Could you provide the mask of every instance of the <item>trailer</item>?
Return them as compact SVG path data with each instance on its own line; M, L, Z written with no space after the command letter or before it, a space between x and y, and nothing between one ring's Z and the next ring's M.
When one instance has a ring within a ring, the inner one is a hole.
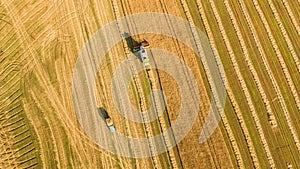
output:
M104 120L106 121L106 125L107 125L110 131L111 132L115 132L115 127L111 118L109 117L108 117Z

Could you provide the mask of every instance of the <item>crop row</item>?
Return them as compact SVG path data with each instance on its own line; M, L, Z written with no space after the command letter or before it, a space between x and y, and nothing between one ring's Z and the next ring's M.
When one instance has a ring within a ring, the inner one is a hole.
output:
M297 21L296 22L296 18L293 13L290 6L288 1L286 0L282 0L285 7L292 22L297 31L297 32L300 37L300 28ZM274 13L274 15L278 15L276 14Z
M120 13L117 1L115 0L112 1L113 12L115 16L113 16L117 19L120 18ZM129 122L128 124L127 119L125 123L126 133L127 131L130 135L131 132L129 128ZM122 25L117 22L118 29L121 31L121 29ZM134 146L134 144L133 146L131 142L129 146L131 147ZM119 85L124 82L119 82L118 81ZM147 133L147 129L149 128L146 128L146 135ZM126 114L123 115L126 117ZM114 66L114 62L112 62L113 64ZM154 163L155 165L156 160ZM110 58L113 59L113 58L114 57ZM120 91L122 90L121 88ZM153 145L148 145L151 146ZM115 65L114 67L116 67ZM150 149L151 151L151 148Z
M212 9L215 16L221 32L222 36L227 48L229 55L238 78L243 90L244 94L246 97L247 103L251 113L256 125L257 130L259 134L271 166L274 166L274 161L270 152L270 149L266 141L266 138L264 133L259 119L248 89L239 69L235 56L227 36L223 25L220 17L216 8L215 4L211 1L210 4L211 2ZM257 156L254 150L253 144L249 135L249 131L248 131L246 126L241 123L241 126L246 138L247 144L255 167L259 167ZM231 101L235 108L237 116L240 122L244 122L243 117L241 113L238 108L236 108L237 103L236 103L234 98L231 94L232 89L231 89L228 84L227 88L229 97ZM269 114L271 111L270 107L266 98L266 96L264 102L267 104L267 108L269 108ZM263 89L261 88L260 87L260 92L262 96L265 96ZM277 122L273 120L272 123L276 125L278 123ZM260 84L259 80L257 79L255 80L259 82L258 84ZM253 66L252 65L252 70L254 70ZM228 11L228 7L227 5L227 9Z
M141 112L143 112L147 111L146 101L142 86L138 76L138 73L134 65L130 65L131 72L133 73L133 77L134 83L136 86L137 92L138 92ZM154 156L154 153L157 151L155 146L153 142L150 140L148 140L148 143L151 156L153 164L155 168L160 168L160 164L158 156ZM148 138L150 138L154 136L151 126L152 125L146 122L144 123L143 123L145 130L147 139ZM120 18L120 13L117 2L118 1L114 0L113 3L114 12L116 19ZM125 52L126 56L128 57L130 54L129 48L125 39L123 39L122 42ZM117 23L118 24L118 28L121 34L122 33L124 29L123 29L122 25ZM142 117L143 121L146 121L146 117L142 113ZM172 160L172 159L173 158L169 159Z
M10 138L7 142L3 142L1 143L5 151L0 151L4 153L2 157L6 156L10 154L7 159L3 158L4 161L15 161L16 166L20 167L27 166L33 164L37 165L35 153L35 146L33 145L32 138L31 134L26 124L24 117L22 117L23 112L21 104L20 105L19 100L22 95L20 95L20 91L16 92L12 92L5 96L9 99L2 104L7 106L1 108L0 121L1 129L0 127L1 132L5 131L5 135ZM17 90L15 87L10 90ZM3 139L1 136L1 140Z
M283 24L280 19L279 14L272 1L268 0L268 2L275 17L275 19L280 28L280 30L285 39L286 42L288 46L288 48L293 58L299 72L300 72L300 63L297 55L295 52L293 45L289 36ZM299 111L300 109L300 103L296 88L295 89L295 85L294 85L290 74L285 64L281 53L278 51L279 58L281 65L282 63L282 68L284 72L286 75L286 80L287 80L290 87ZM296 30L300 33L300 29ZM276 45L276 50L278 50L278 48ZM290 11L288 12L292 14L292 12ZM287 3L284 4L288 5ZM293 16L292 18L294 18ZM271 35L270 37L272 37ZM262 16L263 18L263 15Z
M0 74L1 78L0 96L1 100L0 113L0 121L1 125L0 130L5 132L6 135L9 140L8 142L3 142L5 149L10 151L1 151L2 155L1 154L1 159L5 161L7 160L9 161L13 160L16 168L25 168L30 166L34 166L38 165L37 151L35 145L33 141L33 137L27 120L23 108L21 100L23 95L20 89L20 80L22 77L21 71L22 65L26 64L26 55L20 50L21 48L20 42L23 41L16 36L15 28L13 27L16 22L14 17L9 9L9 3L5 3L4 6L5 10L4 15L10 17L5 24L1 24L1 31L5 32L7 36L2 36L0 44L2 52L1 55L1 64L0 66L1 70ZM2 162L0 167L11 168L7 166L2 166ZM4 156L8 156L9 159L3 158ZM9 154L11 151L14 154Z
M204 56L200 56L203 63L204 69L206 72L207 77L209 84L210 84L213 96L216 102L217 108L229 138L231 144L235 154L237 162L239 167L243 168L244 165L240 151L238 147L237 142L230 126L227 118L224 113L221 112L221 107L217 92L213 81L211 75L211 73L207 65L206 59L202 57ZM201 1L197 0L197 6L204 24L209 39L212 46L213 52L215 56L219 56L217 51L215 48L215 42L214 42L212 33L209 26L207 18L203 9L203 7ZM203 48L202 48L200 39L196 36L197 34L194 24L191 24L191 29L195 39L196 45L201 54L202 52L203 54ZM192 17L188 9L187 5L185 1L183 2L182 0L183 7L184 7L187 18L190 23L194 23L192 19ZM218 57L215 57L218 66L222 65L222 64ZM222 79L226 79L227 78L222 76L226 74L223 72L221 72ZM226 86L227 88L226 82L223 82ZM223 69L219 69L220 71Z
M256 9L262 21L267 32L269 38L272 44L278 59L280 63L286 79L293 94L293 95L298 107L299 103L300 103L298 95L294 84L292 80L291 76L285 63L281 53L272 34L270 27L259 5L257 0L254 0L253 2ZM280 90L273 74L271 70L269 70L269 74L272 80L273 85L275 89L286 118L286 120L295 142L299 152L300 150L300 144L299 139L296 133L296 130L293 125L292 122L290 115L288 112L285 101L284 100L282 94ZM269 66L267 59L265 58L265 54L262 56L265 61L265 64ZM271 3L270 5L273 10L273 12L277 12L273 9L275 9L274 5ZM278 12L277 15L278 17Z
M249 52L247 49L246 44L242 36L242 34L235 16L234 15L228 1L229 0L225 0L224 2L226 7L226 9L230 17L235 30L244 55L245 60L250 71L253 77L263 101L269 117L269 120L272 126L275 127L277 126L277 122L275 118L270 105L270 101L269 101L263 88L261 82L257 73L249 57Z
M243 1L240 1L240 4L244 15L246 19L248 25L256 43L258 49L261 57L263 61L264 65L271 80L272 84L275 89L277 96L280 102L282 107L283 107L283 111L284 111L286 116L288 116L288 115L285 104L284 103L283 98L280 91L277 83L273 74L267 61L265 52L264 51L261 43L259 40L257 33L255 29L252 21L247 10ZM291 124L291 121L289 120L287 120L287 121L290 127Z
M239 80L243 90L246 97L247 102L254 119L258 119L257 112L254 107L253 101L251 98L250 93L246 85L246 83L242 75L237 62L235 58L236 58L229 40L226 34L225 29L222 23L222 22L215 5L213 1L210 1L215 16L219 25L221 33L225 42L228 51L234 68ZM257 82L260 94L262 96L270 118L270 122L273 126L277 126L277 122L270 107L269 102L266 97L265 91L263 89L253 66L249 58L246 58L250 67L250 68L254 74L254 77L256 77L255 81ZM256 153L255 153L252 141L251 142L249 134L245 133L246 138L249 142L248 144L250 152L254 162L255 167L258 168L259 166L258 159ZM270 151L269 147L265 146L265 150L269 159L269 163L273 165L274 161L270 153ZM259 121L255 121L257 126L261 126L261 124ZM239 40L244 42L243 38L239 35ZM228 0L227 3L227 11L230 10L228 4ZM231 12L231 20L235 19ZM265 137L262 133L261 138L261 139L265 139ZM247 52L246 57L248 57L248 52L244 51L244 55ZM245 44L241 44L243 45L243 49L245 50ZM246 126L243 126L244 130L245 130ZM260 128L258 128L258 130L263 130ZM239 33L235 32L240 35L241 35L241 33ZM234 31L237 31L236 27Z

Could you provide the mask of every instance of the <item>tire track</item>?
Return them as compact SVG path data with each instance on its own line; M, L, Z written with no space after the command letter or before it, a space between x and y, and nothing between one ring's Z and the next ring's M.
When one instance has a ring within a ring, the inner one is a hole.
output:
M243 158L242 157L239 149L237 145L236 139L229 124L228 120L224 114L223 112L223 114L221 117L228 135L233 149L235 154L235 158L237 159L238 167L243 168L244 166ZM219 56L217 51L215 47L216 45L212 32L209 25L207 17L206 17L202 3L200 0L197 0L196 3L205 27L206 32L210 41L213 52L215 55ZM221 65L221 61L219 59L219 64L217 65ZM223 79L228 79L225 77L223 77ZM229 84L225 86L228 88ZM223 73L224 75L226 74L224 73ZM224 83L226 84L226 82Z
M208 141L207 144L210 147L208 152L209 152L210 157L213 162L212 166L213 165L215 167L221 164L217 164L220 162L216 155L217 155L217 151L215 147L214 143L210 143L213 141ZM184 14L185 12L185 18L191 23L193 23L192 18L187 5L186 1L180 1L181 6L183 9ZM201 42L196 38L197 36L197 34L195 30L195 25L191 24L189 25L193 35L194 40L198 49L198 51L203 52L203 50L201 47ZM203 58L201 59L204 66L204 69L206 72L207 77L209 81L210 85L214 85L210 82L212 82L212 78L211 78L209 71L210 71L208 67L207 68L207 63L205 60L205 58ZM164 1L160 1L162 7L164 11L164 13L168 13L168 11ZM184 56L181 50L180 49L178 42L174 40L174 44L175 43L177 47L176 46L177 51L179 49L180 51L178 52L182 54L180 55L183 56ZM170 23L168 23L170 31L171 30L174 34L172 27ZM220 65L220 60L217 58L215 58L218 65ZM194 57L193 59L193 63L197 63L197 59L196 61ZM217 94L214 89L212 90L213 94ZM198 68L197 71L201 74L200 70ZM216 104L220 106L218 107L221 107L219 103ZM168 21L168 18L165 19ZM185 60L184 57L183 58L183 60ZM224 125L228 125L228 123ZM175 37L177 36L175 35L174 35ZM201 120L204 121L204 119ZM212 153L213 151L214 153L214 154Z
M137 70L135 69L134 65L130 65L131 72L133 73L134 81L136 86L141 100L140 101L140 106L141 112L143 112L147 110L145 102L145 97L137 74ZM154 143L152 143L149 139L148 142L150 153L154 168L160 168L160 166L161 166L159 161L158 156L154 156L155 148ZM120 17L120 13L118 5L118 3L116 0L112 0L112 4L113 6L114 12L116 19L119 19ZM153 135L150 124L146 123L143 123L145 127L146 135L147 138L151 138ZM125 40L123 38L122 42L125 52L126 57L130 56L130 52L127 45ZM120 34L123 34L124 30L121 25L117 22L117 24ZM143 118L144 122L146 121L144 116L142 114L142 120Z
M294 48L291 40L279 16L279 14L273 2L269 0L268 1L268 2L273 13L275 17L275 19L286 42L291 55L292 55L293 58L298 70L299 73L300 71L300 63L297 55ZM295 100L298 109L300 112L300 102L296 88L292 80L291 76L285 63L282 55L278 48L278 47L273 45L275 49L277 49L279 60L282 66L281 66L284 72L286 77L285 77L288 82L290 88ZM288 5L287 1L284 0L284 3L287 9L289 9L288 11L289 15L292 14ZM270 33L270 38L275 41L273 37L272 33ZM297 29L298 34L300 35L300 29L296 27ZM296 23L293 22L294 25L297 26ZM269 26L267 25L269 32ZM261 16L264 18L265 18L263 15ZM291 18L294 18L292 15Z
M243 89L244 93L245 97L246 95L248 105L249 107L253 106L253 102L251 98L250 93L246 85L246 83L242 75L239 67L237 63L236 57L234 53L228 37L226 33L222 22L219 14L216 8L216 7L215 3L211 0L210 1L210 3L214 14L221 32L223 39L226 45L226 47L230 56L231 61L236 73L238 77L238 79ZM249 132L246 126L244 125L242 128L246 138L246 140L250 154L252 158L254 165L255 168L260 168L260 167L256 153L254 150L253 142L252 141L250 137ZM277 122L275 118L272 124L277 125ZM232 90L228 87L231 92ZM274 116L273 114L270 115ZM229 86L228 83L227 86ZM258 113L256 112L255 112L256 114Z
M261 56L267 69L269 75L272 81L272 84L276 91L278 97L287 122L291 133L295 143L298 149L299 152L300 150L300 142L296 131L289 113L284 99L282 95L282 93L280 89L273 73L271 69L270 70L270 65L268 61L267 60L265 53L259 40L258 37L256 37L257 44L260 49ZM297 93L295 93L295 87L287 68L277 44L273 36L267 21L257 1L255 0L253 2L253 3L260 17L264 24L263 24L267 32L269 40L270 40L276 53L276 55L280 63L282 69L284 73L285 77L292 92L296 103L300 103ZM254 35L255 36L258 36L254 28L253 30L253 24L252 21L247 19L249 22L249 26L252 27ZM244 2L241 1L241 4L244 8L246 13L248 13L246 8ZM300 108L297 104L298 109Z
M162 132L168 129L167 124L166 124L167 122L170 126L170 120L168 119L166 123L166 120L163 116L159 116L157 112L163 112L162 109L158 103L162 101L161 100L160 98L164 96L161 96L157 95L157 93L150 92L153 98L152 101L155 106L154 105L156 115L158 118L158 124L160 127ZM179 168L180 165L177 164L177 161L175 155L176 154L172 148L171 140L175 141L174 140L174 135L171 139L166 133L163 133L164 144L168 150L167 153L170 163L171 167L174 168ZM154 86L159 86L159 89L162 90L162 87L160 83L155 80L155 76L158 72L157 68L155 71L152 69L150 70L146 70L146 75L150 83L150 84L151 91L154 91ZM133 13L130 7L130 3L124 3L121 1L122 8L124 12L123 12L125 16L129 15ZM133 29L137 27L134 21L127 21L128 27L129 27ZM153 57L153 55L150 48L149 53L149 57ZM143 95L142 99L142 103L146 103L145 97ZM143 92L142 88L140 88L139 93ZM168 114L168 111L166 107L165 108L166 114ZM178 153L177 155L180 160L180 156ZM127 48L128 50L127 42L125 48ZM145 110L147 109L145 106ZM139 35L136 36L139 37ZM139 83L141 82L136 82Z

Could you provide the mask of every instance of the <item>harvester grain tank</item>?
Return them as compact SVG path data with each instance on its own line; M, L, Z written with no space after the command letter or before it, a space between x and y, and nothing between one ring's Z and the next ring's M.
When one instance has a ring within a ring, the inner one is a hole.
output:
M138 46L134 46L134 52L139 52L140 56L142 61L145 66L149 66L149 58L147 53L146 48L150 48L150 47L149 43L145 40L143 40Z
M148 66L149 64L149 58L147 52L143 46L140 46L140 54L142 61L145 66Z

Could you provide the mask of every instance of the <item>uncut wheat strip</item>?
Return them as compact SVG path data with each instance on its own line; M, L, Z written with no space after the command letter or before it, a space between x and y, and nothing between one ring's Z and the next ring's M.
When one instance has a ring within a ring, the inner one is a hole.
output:
M176 158L176 154L172 146L171 139L169 136L163 133L162 136L163 140L165 145L168 150L167 152L169 160L170 160L170 164L172 168L179 168ZM164 116L158 116L158 124L159 124L162 131L164 131L168 129L166 120ZM161 108L160 107L157 103L160 99L159 100L159 95L153 94L152 104L155 105L155 112L162 112ZM146 74L148 74L149 82L153 85L149 85L151 86L151 91L154 91L153 86L156 86L156 79L152 71L151 71ZM128 11L133 11L130 9L130 5L127 5L124 9L126 9ZM135 27L135 23L130 21L128 21L128 24L132 24L132 27ZM125 51L129 54L130 53L129 50L128 50ZM126 13L125 10L124 11L124 13ZM127 46L125 47L128 49ZM126 15L128 14L124 14ZM125 44L127 45L127 43Z
M162 136L164 143L168 151L167 150L168 157L170 161L170 164L172 168L179 168L176 158L176 153L173 148L172 145L171 141L169 136L163 133ZM151 101L154 106L154 110L157 114L157 112L162 112L161 108L160 107L157 103L160 99L159 100L159 95L153 94L152 93L153 98ZM147 71L148 78L150 83L151 91L154 91L153 86L156 86L156 79L153 73L153 71ZM158 124L160 125L159 128L163 131L167 130L167 122L164 116L158 116ZM126 3L122 3L123 7L124 5L123 11L124 9L124 14L126 15L130 14L132 12L131 5ZM127 23L130 25L130 23L132 28L136 27L135 24L136 23L129 20ZM126 52L129 52L127 49ZM160 2L163 3L165 2ZM126 13L127 10L127 14Z
M225 114L226 113L221 113L221 118L223 122L225 128L229 137L230 142L232 146L236 159L237 159L238 167L243 168L244 168L244 165L239 148L238 149L237 143L231 128L228 122L228 120ZM198 0L195 2L197 3L197 7L199 11L205 27L208 37L210 41L213 52L215 56L219 56L217 51L215 47L216 46L215 43L213 35L211 30L206 16L201 2L202 1ZM212 79L209 75L211 75L208 73L208 80L211 86L214 86L210 83L212 83ZM209 72L209 70L205 63L203 63L205 71L207 72ZM221 61L216 57L217 58L216 60L218 64L218 65L222 65ZM215 89L213 88L212 92L214 96L215 98L216 96ZM225 75L224 71L221 75ZM224 79L226 79L226 77L221 77ZM199 42L195 44L199 45ZM191 21L190 21L190 22L194 23Z
M173 138L164 133L162 135L168 150L169 156L169 158L171 162L171 167L174 168L179 168L176 158L174 148L173 150L172 144L170 139L174 139ZM161 100L160 101L159 95L157 95L153 93L152 96L153 96L152 103L153 104L155 105L155 111L159 113L159 112L163 112L163 108L158 104ZM168 129L166 122L166 120L164 116L158 116L158 120L161 126L161 130L164 131L167 129ZM152 84L151 87L152 92L154 90L153 86L157 86L157 82L158 83L155 79L155 77L152 71L148 73L150 82Z
M172 144L169 137L163 133L162 136L163 140L165 145L168 150L167 152L169 160L170 160L170 164L172 168L179 168L178 164L177 163L174 149L172 148ZM164 131L168 129L167 126L166 121L164 116L158 116L158 120L159 128L161 128L162 131ZM157 103L158 99L159 101L159 96L154 94L153 96L152 103L153 104L155 108L154 111L157 112L162 112L162 111ZM152 85L149 86L151 86L151 91L153 91L153 89L152 87L156 85L155 84L156 82L155 77L152 71L151 71L147 73L149 81ZM123 6L126 6L122 9L124 10L124 14L126 15L131 14L128 11L132 11L130 5L131 4L125 5L127 3L122 3ZM131 27L135 28L135 23L131 21L126 22L130 25L131 23ZM130 53L127 46L125 48L126 48L125 53L130 54ZM144 101L140 103L146 103L144 99ZM140 98L143 99L145 98ZM126 13L127 10L127 14ZM127 43L125 44L127 45ZM137 78L139 78L138 76Z
M276 92L278 92L278 89L276 85L274 87L274 78L270 71L269 65L266 62L265 54L262 48L262 45L261 45L256 32L254 28L253 24L248 13L245 13L248 11L245 11L245 7L243 3L244 2L240 2L240 4L242 8L243 13L247 21L247 25L248 25L250 29L255 41L258 48L261 56L263 60L265 67L271 79L273 87L275 88ZM281 100L280 101L282 105L282 95L278 95L281 93L277 93L277 97ZM287 114L285 108L284 111L285 117L290 119L289 116L289 114ZM291 125L291 121L289 120L286 120L290 128Z
M256 112L253 102L251 98L250 93L247 87L244 79L241 73L237 62L233 51L227 35L223 26L222 22L215 5L214 2L210 1L212 9L220 29L223 39L225 43L231 59L233 66L238 77L238 79L242 87L244 94L245 94L248 105L252 114L252 116L255 116L254 120L255 119L259 119ZM273 157L271 155L269 147L265 146L264 147L264 148L267 154L267 156L269 160L269 164L272 166L274 163ZM258 161L256 153L252 151L253 152L250 152L256 166ZM261 136L261 140L265 140L265 136L263 135L259 135ZM258 121L255 122L258 124L257 126L261 126L260 122ZM262 130L261 127L259 127L258 131L259 130Z
M286 0L282 0L285 7L292 22L297 31L297 32L300 37L300 28L297 21L296 20L296 19L293 12L292 11L288 1ZM274 15L276 14L274 13L273 13Z
M169 17L166 17L166 19L168 30L169 28L171 32L175 37L175 33L173 27L173 26ZM168 7L166 6L166 2L163 0L161 2L160 0L160 5L162 9L162 12L169 14L171 14L168 11ZM159 78L157 82L154 78L151 79L154 79L150 82L154 84L151 86L158 86L162 87L161 86ZM187 17L187 15L189 12L185 5L184 7L182 3L182 1L180 1L181 5L181 7L183 7L183 11L185 12L185 17ZM179 44L174 41L173 45L174 45L178 52L182 54L180 48ZM155 72L151 71L149 72L149 76L154 76ZM207 151L209 152L209 156L213 159L211 151ZM189 81L187 76L185 76L186 80ZM184 58L182 58L183 60L184 62ZM197 62L196 59L195 62ZM171 150L173 151L172 148ZM186 71L185 69L184 71Z
M139 95L141 100L140 104L140 108L142 112L148 111L147 110L145 96L142 88L141 83L138 76L137 71L134 66L130 65L131 70L134 74L133 78ZM153 137L153 132L149 123L144 122L145 127L148 134L147 135L148 139L149 138ZM159 165L159 159L158 156L155 156L151 158L157 160L158 160L158 161L154 161L154 164L155 168L162 168ZM152 155L156 150L157 152L155 145L150 141L149 141L151 153ZM146 120L146 118L143 114L142 117L145 122ZM128 50L128 47L126 46L127 48ZM129 54L128 52L127 54Z
M136 70L133 70L133 66L130 66L131 70L133 73L135 85L136 85L138 93L140 96L141 102L140 107L144 112L145 106L145 97L143 92L142 89L140 81L138 81L138 75ZM120 11L118 7L117 1L112 1L113 8L115 16L118 20L121 16L120 15ZM128 49L127 43L123 40L122 39L122 44L124 47L125 52L124 50L126 56L129 56L130 54L129 50ZM147 136L150 137L152 136L151 128L149 124L145 124L146 132L151 134L149 135ZM118 22L117 22L118 28L119 26L119 30L121 33L123 29L124 30L121 24L118 24ZM114 62L113 62L114 67L117 67ZM151 147L153 146L151 142L150 148ZM123 82L122 85L124 86ZM118 52L117 50L116 53ZM111 59L113 59L112 57ZM129 131L130 133L130 130Z
M175 151L172 149L168 149L171 148L171 144L170 139L163 134L163 140L165 145L168 150L167 152L169 160L170 160L170 164L172 168L179 168L176 160ZM167 126L164 117L160 116L159 116L157 121L159 125L159 126L163 131L167 129ZM141 101L142 105L141 106L142 112L147 110L146 106L145 102L146 103L145 99L144 94L142 94ZM139 92L138 92L139 94L143 92L141 87L140 84L138 76L134 77L136 80L136 84ZM150 73L148 75L150 83L156 82L155 81L155 77ZM156 100L157 100L156 95L154 95L154 99L152 100L154 105L157 105ZM130 68L134 71L131 72L136 72L135 68L134 67ZM155 110L156 112L159 108L160 107L155 107ZM129 51L125 49L125 53L129 53ZM128 49L127 47L124 48ZM127 43L126 44L127 46Z
M227 12L228 12L232 22L237 35L242 48L245 60L253 77L258 89L260 94L262 98L268 114L270 115L270 121L273 126L277 126L277 122L276 120L273 112L270 105L270 101L269 101L263 88L258 75L253 64L250 59L248 50L247 49L246 44L241 33L241 31L239 27L236 19L229 4L228 0L226 0L224 1L226 8Z
M171 167L174 168L179 168L178 164L177 164L174 150L172 149L172 145L169 136L163 133L162 135L169 153L169 158L171 162ZM157 103L161 102L160 101L159 96L155 94L153 94L153 100L152 98L153 103L151 103L155 105L155 111L157 112L161 112L163 111L161 107ZM162 132L163 130L164 132L167 128L168 130L167 124L166 124L164 116L158 116L158 120L160 124ZM155 86L156 81L153 74L152 74L153 72L148 74L149 76L150 83L154 84L152 86L151 84L151 89L153 92L153 86Z
M254 5L267 31L268 36L272 44L278 59L280 63L286 79L292 92L298 108L299 111L300 109L300 103L298 95L291 77L286 65L276 42L273 36L269 25L257 1L258 0L253 0ZM262 55L262 56L269 68L270 74L269 74L271 78L277 94L278 94L280 103L285 115L288 125L293 137L295 143L297 147L298 151L300 151L300 143L296 130L293 125L290 115L288 112L285 101L284 100L281 92L273 74L270 68L267 60L265 56L265 54Z
M280 28L282 35L283 35L288 46L288 48L296 64L298 71L299 73L300 71L300 63L297 54L296 54L292 43L290 37L289 37L285 28L279 16L278 12L276 8L271 0L268 0L268 2L275 17L275 19ZM292 93L294 97L299 111L300 111L300 103L296 88L292 82L292 80L289 72L285 63L284 62L282 55L278 49L277 45L276 47L277 47L280 63L282 63L282 68L287 75L286 74L286 78L288 82L291 89Z
M213 148L209 148L214 145L206 144L206 145L208 148L209 157L213 162L210 164L214 166L214 168L216 167L215 164L216 164L215 159L217 159L216 155L214 155L216 154L212 152L215 151ZM186 5L182 4L182 1L181 3L182 7L185 14L185 17L188 18L189 18L190 22L192 22L191 19L191 15L189 10ZM161 2L161 6L163 10L163 12L168 13L169 13L167 9L166 4L163 2ZM167 21L168 27L171 31L173 34L174 32L172 28L172 25L166 17ZM180 48L178 43L174 42L174 44L179 51L177 52L181 53ZM199 46L200 45L199 43L196 39L195 42L196 44L197 42ZM193 59L195 63L197 62L194 57ZM200 70L198 68L199 73L201 74ZM193 35L194 37L195 35L195 31ZM190 26L192 26L191 24Z
M140 101L141 101L140 107L142 112L147 110L145 102L145 98L144 94L142 90L141 84L138 77L137 70L136 71L133 65L130 65L131 70L133 73L133 77L139 94L141 99ZM153 164L155 168L161 168L160 165L158 156L155 156L153 155L156 150L154 145L151 141L147 142L149 143L150 153L152 155L151 159L152 157ZM112 3L114 12L116 19L119 19L120 17L120 12L118 6L118 4L116 0L113 0ZM152 137L153 135L150 124L148 123L144 123L145 128L147 137L148 138ZM128 50L128 47L126 42L125 39L122 39L122 44L125 50L125 53L128 57L130 53ZM121 24L120 23L119 25L117 21L117 25L118 27L120 32L123 33L122 31L124 30ZM142 116L143 119L146 117Z

